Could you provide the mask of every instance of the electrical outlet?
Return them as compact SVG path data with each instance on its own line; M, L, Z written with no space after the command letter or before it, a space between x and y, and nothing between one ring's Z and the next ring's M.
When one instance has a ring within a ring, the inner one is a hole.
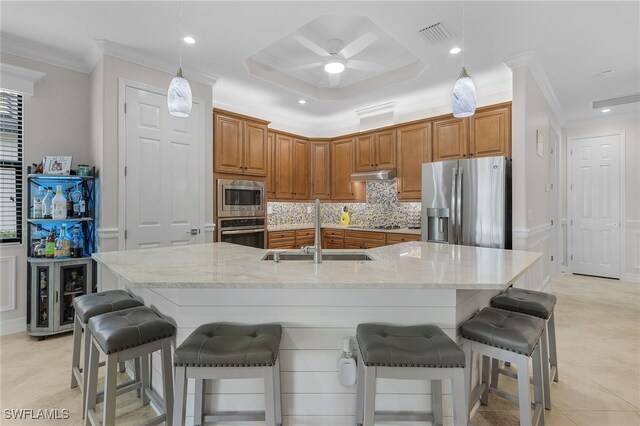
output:
M267 203L267 214L272 214L273 212L273 208L271 204L269 203Z
M312 212L312 208L311 206L307 206L306 208L306 212L307 214L311 214Z

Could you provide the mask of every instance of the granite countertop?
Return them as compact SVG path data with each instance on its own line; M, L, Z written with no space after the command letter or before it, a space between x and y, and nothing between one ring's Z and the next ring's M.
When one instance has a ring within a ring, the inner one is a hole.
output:
M215 243L100 253L93 254L93 258L102 266L127 282L127 286L154 288L305 288L328 289L449 289L502 290L512 283L541 257L540 253L418 242L410 242L365 250L374 261L326 261L321 264L315 264L310 261L283 261L279 263L261 260L267 250L226 243ZM325 252L348 252L353 250L325 250Z
M421 235L421 229L411 229L407 228L391 229L382 229L366 227L356 225L344 226L336 224L322 224L322 228L363 231L372 232L394 233L405 234ZM310 229L314 228L314 224L285 224L283 225L268 225L267 230L270 231L280 231L302 229Z

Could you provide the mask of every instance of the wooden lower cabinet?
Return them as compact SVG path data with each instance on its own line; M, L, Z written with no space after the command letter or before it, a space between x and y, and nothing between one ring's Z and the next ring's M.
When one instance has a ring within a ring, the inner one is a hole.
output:
M305 246L314 245L314 238L315 234L314 229L300 229L296 230L276 231L268 231L268 249L296 249Z
M322 245L323 249L344 249L344 230L336 229L322 229Z
M386 240L386 245L389 245L401 243L413 241L421 241L421 235L413 234L388 233L387 233Z
M362 231L352 230L345 230L345 249L369 249L379 247L386 245L386 234L379 232Z

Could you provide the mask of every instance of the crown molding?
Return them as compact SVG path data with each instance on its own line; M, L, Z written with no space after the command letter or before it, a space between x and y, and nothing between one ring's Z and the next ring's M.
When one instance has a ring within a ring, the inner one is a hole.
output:
M177 70L177 63L164 60L150 55L144 51L129 47L118 43L103 39L95 40L97 47L103 54L151 68L173 75ZM214 86L218 80L217 76L189 67L183 66L183 71L188 80Z
M16 36L1 32L0 37L2 41L0 48L2 52L30 59L75 71L86 73L90 72L93 67L93 61L87 61L80 58L74 58L66 51Z
M638 120L639 116L637 112L631 112L627 113L615 115L599 116L583 119L572 120L568 120L564 123L563 128L572 128L593 125L610 123L614 123L623 121L634 120Z
M513 69L521 67L527 67L536 81L547 101L563 128L566 120L563 111L545 72L537 56L536 52L532 51L528 51L509 56L503 60L504 64Z

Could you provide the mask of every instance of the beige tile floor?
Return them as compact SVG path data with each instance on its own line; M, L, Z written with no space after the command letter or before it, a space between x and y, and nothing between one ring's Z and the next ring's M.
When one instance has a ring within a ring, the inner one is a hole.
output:
M546 425L640 425L640 284L576 276L563 276L553 281L553 289L558 298L556 310L556 322L559 351L559 382L552 385L553 410L546 413ZM54 336L39 342L23 333L0 337L0 424L82 424L80 417L81 401L79 389L69 389L69 368L71 353L71 335ZM518 425L518 409L516 405L490 396L489 406L480 408L471 421L476 425ZM55 421L14 421L5 419L4 408L49 408L70 409L70 419ZM154 415L149 407L141 408L137 399L131 395L119 397L117 425L136 424ZM514 391L515 381L503 376L499 387Z

